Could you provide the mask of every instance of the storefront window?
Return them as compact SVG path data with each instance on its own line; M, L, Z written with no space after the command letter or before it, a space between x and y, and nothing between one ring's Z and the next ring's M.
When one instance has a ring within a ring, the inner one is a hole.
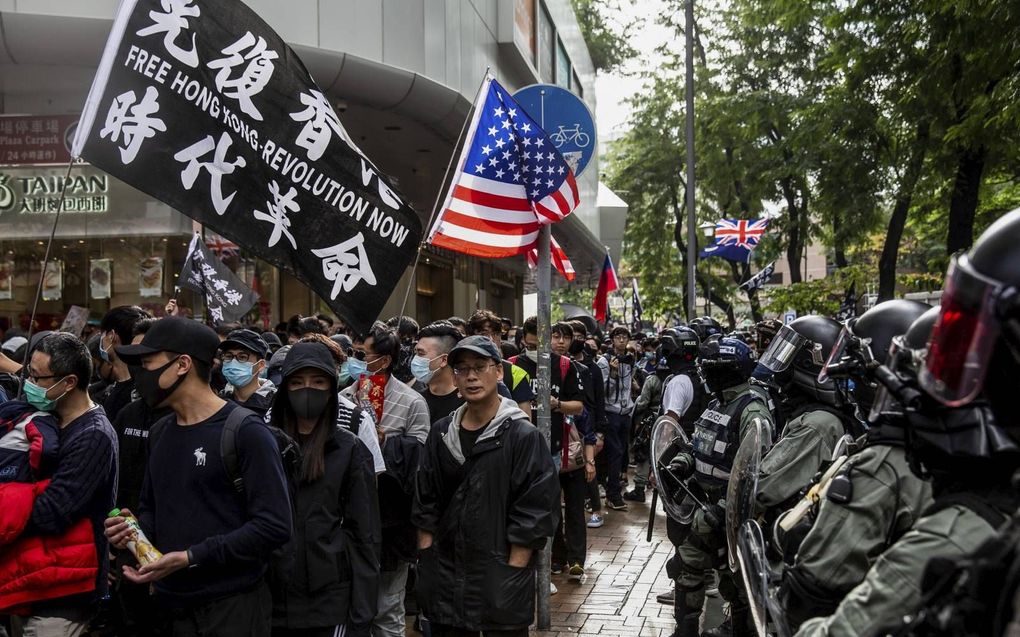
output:
M550 83L554 83L554 64L556 44L556 36L552 21L543 3L539 13L538 36L539 62L539 72L543 82Z
M571 74L571 66L569 57L562 42L558 40L556 46L556 84L565 89L570 90Z

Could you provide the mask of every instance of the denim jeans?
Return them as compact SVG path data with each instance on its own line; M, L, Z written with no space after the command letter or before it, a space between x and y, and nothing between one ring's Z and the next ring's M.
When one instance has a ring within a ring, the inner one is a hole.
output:
M629 414L621 414L606 412L608 422L605 435L605 448L607 455L608 469L606 492L607 501L615 501L621 498L621 488L620 475L626 468L624 460L631 418Z

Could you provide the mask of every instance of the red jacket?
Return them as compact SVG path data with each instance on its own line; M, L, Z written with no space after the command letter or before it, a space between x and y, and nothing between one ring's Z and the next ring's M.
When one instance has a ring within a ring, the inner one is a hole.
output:
M94 591L98 571L98 564L92 526L88 518L81 519L59 536L22 535L31 515L35 497L48 486L49 480L35 483L0 483L0 613L21 610L30 603Z

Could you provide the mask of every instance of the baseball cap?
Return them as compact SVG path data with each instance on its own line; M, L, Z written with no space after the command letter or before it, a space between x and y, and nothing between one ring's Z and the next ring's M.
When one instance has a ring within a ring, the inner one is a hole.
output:
M219 345L219 349L224 350L234 348L243 349L254 353L263 359L268 355L269 347L265 340L257 333L252 330L246 329L238 329L229 332L226 339Z
M464 338L451 350L448 356L448 364L452 366L456 363L463 354L468 353L475 354L482 357L491 359L498 363L502 362L502 358L500 353L493 342L489 337L481 335L477 335Z
M278 335L273 332L267 331L263 332L261 336L268 346L271 351L275 351L274 348L278 349L283 346L283 344L280 339Z
M8 354L12 354L17 351L20 347L28 342L28 339L22 336L14 336L3 343L2 348L3 351Z
M135 345L117 346L115 350L119 358L129 365L138 365L142 356L163 351L189 355L192 358L210 365L220 345L219 338L214 330L203 324L190 319L179 317L168 317L156 321L143 338L140 344Z

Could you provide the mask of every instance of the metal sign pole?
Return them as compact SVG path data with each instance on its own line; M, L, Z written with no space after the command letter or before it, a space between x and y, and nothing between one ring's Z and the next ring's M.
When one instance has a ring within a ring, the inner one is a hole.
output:
M695 279L697 248L697 242L695 224L695 189L694 102L694 0L685 0L686 70L685 88L686 98L686 191L687 222L688 226L687 239L687 294L688 322L695 317Z
M540 227L538 238L537 297L538 357L537 368L537 426L546 441L547 445L551 445L550 394L551 382L551 337L550 332L551 310L551 225L545 224ZM541 630L548 630L551 626L550 602L551 586L551 538L539 554L537 581L537 627ZM542 91L542 103L541 124L544 129L544 91ZM557 504L554 515L559 513Z

